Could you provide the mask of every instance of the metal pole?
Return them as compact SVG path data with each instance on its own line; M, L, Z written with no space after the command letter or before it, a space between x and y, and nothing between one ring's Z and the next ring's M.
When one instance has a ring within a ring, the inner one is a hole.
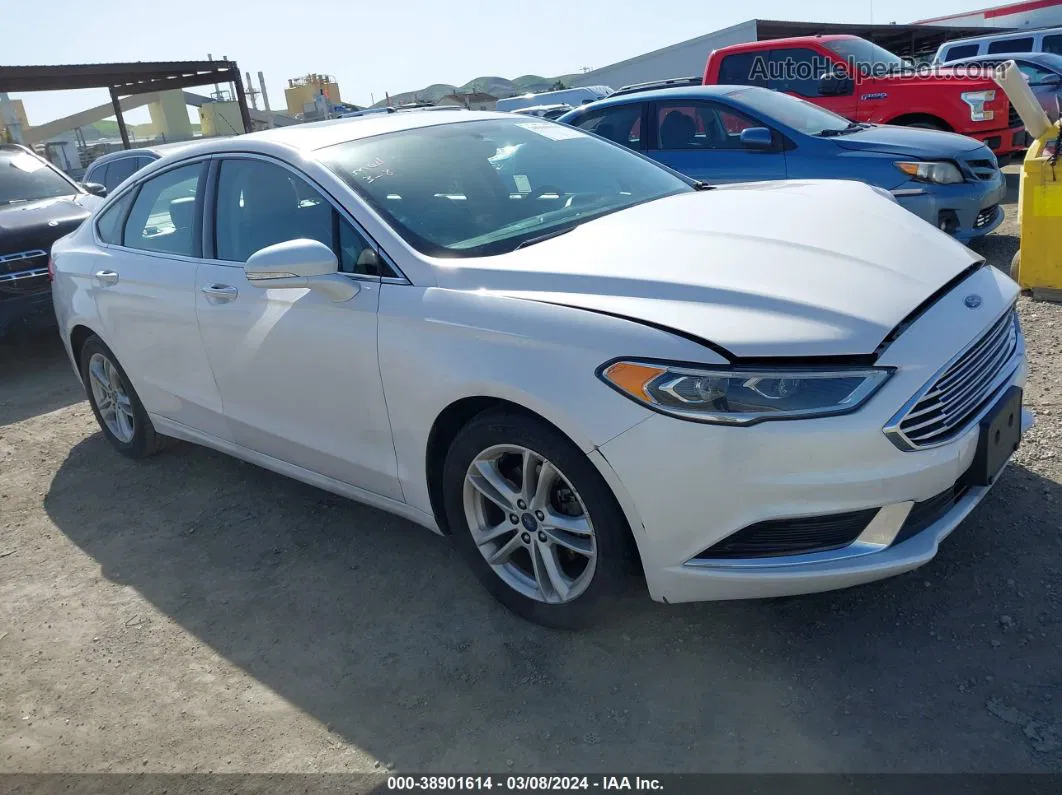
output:
M124 118L117 91L115 87L111 87L109 91L116 118L124 149L130 149L130 144L129 133Z
M250 115L245 94L242 80L236 63L232 62L231 67L234 85L244 127L244 131L248 133L253 131Z
M10 100L9 95L5 92L0 92L0 121L7 130L10 135L13 142L19 144L23 143L21 127L18 117L13 104Z

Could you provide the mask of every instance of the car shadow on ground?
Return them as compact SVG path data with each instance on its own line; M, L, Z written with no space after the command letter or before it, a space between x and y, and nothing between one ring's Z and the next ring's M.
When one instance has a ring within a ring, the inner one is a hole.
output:
M654 604L636 582L605 624L581 633L554 632L524 623L489 600L445 540L389 515L191 445L179 445L144 463L121 458L97 432L74 447L52 482L44 506L57 527L100 565L105 578L134 588L163 614L347 741L403 771L521 770L525 771L896 770L897 759L917 771L1062 770L1062 758L1033 747L1062 720L1058 652L1062 645L1058 516L1062 488L1019 466L1010 467L999 486L922 570L885 582L841 592L770 601L667 606ZM1017 526L1034 527L1032 534L1014 535Z
M4 373L0 381L0 427L62 408L85 399L85 394L73 370L55 327L32 331L13 330L0 338L0 372Z

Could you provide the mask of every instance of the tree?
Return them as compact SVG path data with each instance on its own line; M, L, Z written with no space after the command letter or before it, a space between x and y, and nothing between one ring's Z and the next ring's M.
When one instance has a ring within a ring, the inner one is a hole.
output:
M558 79L551 85L550 90L553 91L566 90L568 87L562 81Z

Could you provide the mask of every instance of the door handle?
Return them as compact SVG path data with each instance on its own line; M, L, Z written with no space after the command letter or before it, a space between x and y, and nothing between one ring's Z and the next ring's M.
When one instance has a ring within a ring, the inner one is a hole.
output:
M221 302L233 301L238 295L238 291L236 287L229 285L214 283L202 287L201 292L209 298Z
M119 275L117 272L110 270L102 270L95 273L95 281L102 287L111 286L119 282Z

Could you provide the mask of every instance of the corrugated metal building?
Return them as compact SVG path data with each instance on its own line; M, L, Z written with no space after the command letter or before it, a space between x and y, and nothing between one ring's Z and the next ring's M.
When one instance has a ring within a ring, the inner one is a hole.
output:
M581 74L572 80L572 86L607 85L614 89L630 84L703 74L708 55L716 48L752 41L831 33L848 33L868 39L899 55L915 58L931 56L943 41L985 33L983 26L944 22L939 25L867 25L776 21L755 19ZM1062 0L1037 0L1060 4Z
M989 28L1031 28L1057 26L1062 26L1062 0L1029 0L1021 2L974 11L922 20L918 24L978 26Z

